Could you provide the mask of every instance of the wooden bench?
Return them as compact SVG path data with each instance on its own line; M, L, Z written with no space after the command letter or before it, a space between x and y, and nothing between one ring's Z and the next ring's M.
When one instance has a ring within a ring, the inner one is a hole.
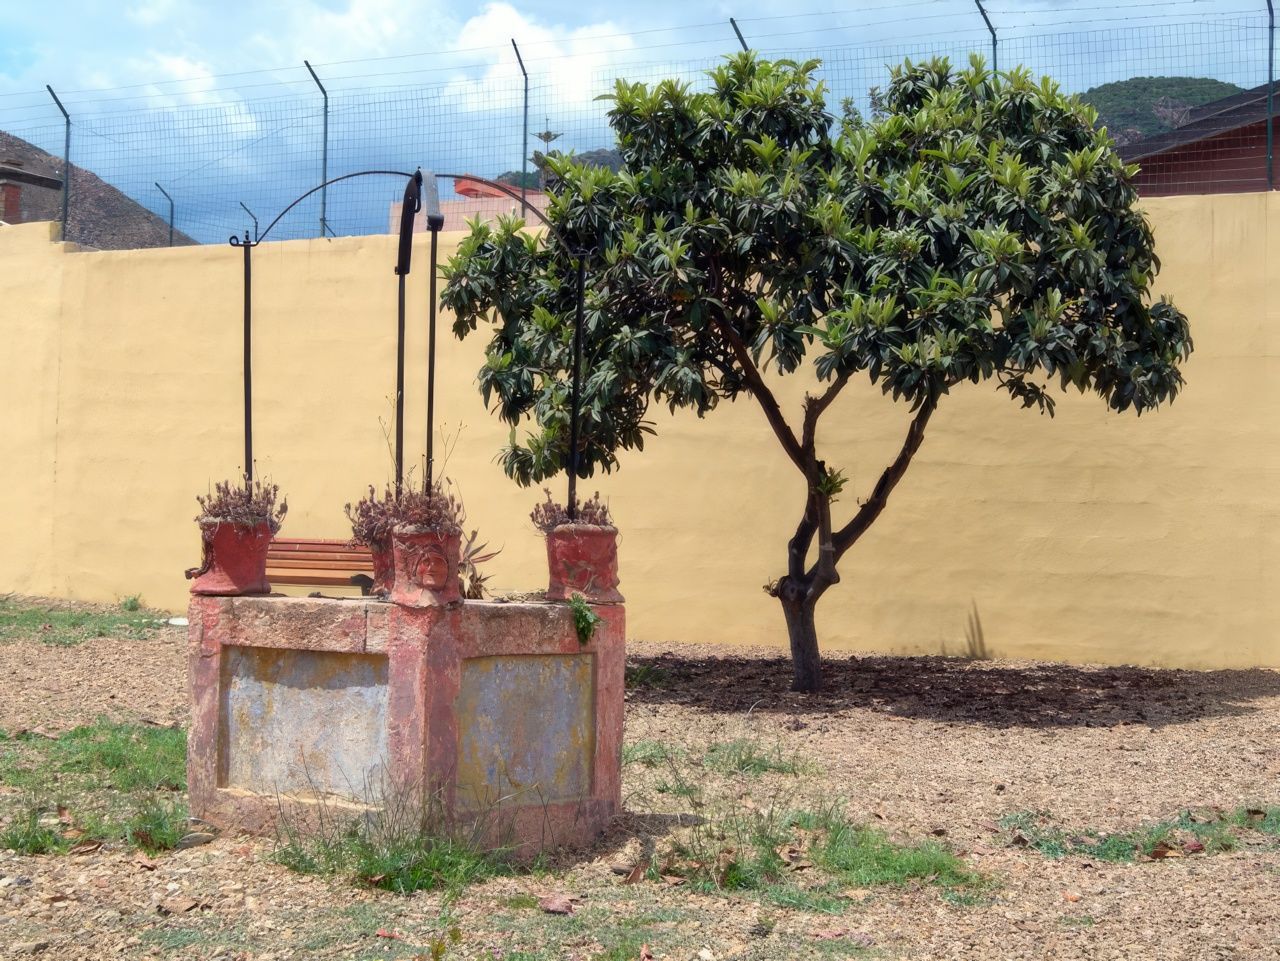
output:
M294 538L275 538L269 545L267 557L267 578L272 584L334 586L359 586L363 595L367 594L372 586L373 563L368 547L351 545L348 541Z

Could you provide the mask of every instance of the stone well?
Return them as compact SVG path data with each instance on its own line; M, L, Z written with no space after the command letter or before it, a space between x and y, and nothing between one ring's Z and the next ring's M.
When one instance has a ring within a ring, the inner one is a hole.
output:
M481 817L489 840L525 851L591 842L620 809L620 753L623 727L624 611L620 604L595 607L602 620L589 643L580 643L567 604L468 601L447 607L409 608L371 598L335 599L273 596L195 597L189 611L189 679L193 718L187 754L191 813L219 825L259 832L271 830L281 809L297 814L371 811L422 791L454 819Z

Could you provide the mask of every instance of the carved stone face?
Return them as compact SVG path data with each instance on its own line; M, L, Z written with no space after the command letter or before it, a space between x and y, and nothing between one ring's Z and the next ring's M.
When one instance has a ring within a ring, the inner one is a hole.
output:
M418 580L424 587L438 590L446 587L448 575L448 562L444 551L437 545L429 545L414 553L413 561Z

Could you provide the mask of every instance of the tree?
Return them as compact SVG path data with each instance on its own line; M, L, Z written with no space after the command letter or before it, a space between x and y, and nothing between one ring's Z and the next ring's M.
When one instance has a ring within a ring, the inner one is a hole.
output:
M814 611L820 597L839 580L837 564L878 518L913 460L939 402L961 383L991 383L1027 408L1053 414L1048 382L1098 393L1114 411L1146 411L1175 396L1183 381L1178 366L1192 348L1185 316L1165 300L1148 306L1149 285L1159 265L1130 178L1090 108L1020 69L995 75L977 59L963 72L940 60L893 69L881 116L868 122L851 113L837 123L814 76L818 63L770 62L742 53L711 72L712 90L701 94L681 83L617 84L609 114L626 166L617 173L552 158L558 185L548 210L556 235L524 233L519 221L475 225L448 266L444 300L455 313L458 337L493 321L479 388L513 430L501 463L523 485L550 477L567 463L575 256L585 257L587 285L579 474L614 468L619 450L643 447L651 402L708 414L722 401L752 397L807 488L781 576L767 589L780 600L790 640L796 690L815 690L822 680ZM833 516L847 476L819 456L818 425L854 377L865 377L914 413L900 450L848 517ZM769 384L803 369L818 383L794 421L787 419ZM516 429L532 420L536 428L521 440Z

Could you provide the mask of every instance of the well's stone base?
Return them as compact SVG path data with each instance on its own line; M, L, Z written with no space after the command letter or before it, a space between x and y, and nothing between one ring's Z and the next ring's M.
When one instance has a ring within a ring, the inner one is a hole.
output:
M270 830L283 806L304 820L320 813L360 812L417 797L455 821L480 819L491 842L512 845L524 853L559 845L588 843L619 810L624 673L624 610L611 604L596 609L602 620L589 644L579 643L567 605L467 602L446 608L410 609L374 599L308 599L269 597L193 597L190 610L190 692L193 714L188 753L191 813L214 823L254 831Z

